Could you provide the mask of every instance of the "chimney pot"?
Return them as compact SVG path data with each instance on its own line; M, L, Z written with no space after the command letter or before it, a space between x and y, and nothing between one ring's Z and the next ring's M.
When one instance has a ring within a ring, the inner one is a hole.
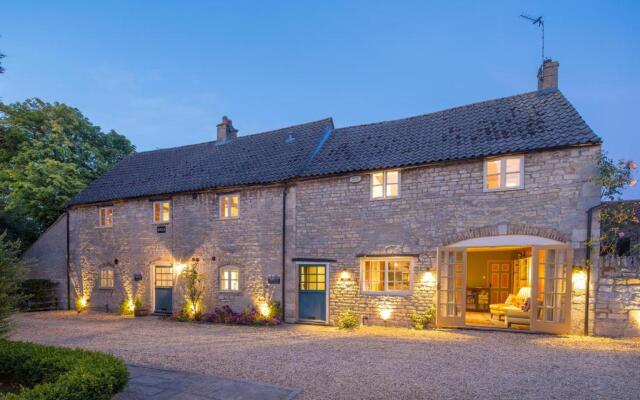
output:
M537 78L538 76L538 90L549 88L558 88L558 76L559 62L555 61L551 59L546 59L541 66L538 71Z
M232 122L227 116L223 116L221 122L217 126L217 143L221 144L226 142L237 138L237 129L233 128Z

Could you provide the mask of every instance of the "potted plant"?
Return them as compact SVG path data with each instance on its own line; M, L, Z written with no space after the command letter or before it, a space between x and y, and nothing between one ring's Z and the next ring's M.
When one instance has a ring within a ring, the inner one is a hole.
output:
M149 314L148 310L143 303L141 299L140 295L136 295L135 299L134 300L134 316L137 317L145 316Z

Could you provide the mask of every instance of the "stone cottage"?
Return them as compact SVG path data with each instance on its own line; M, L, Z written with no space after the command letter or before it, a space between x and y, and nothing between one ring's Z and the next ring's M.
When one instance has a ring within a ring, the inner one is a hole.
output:
M341 128L328 119L241 137L226 116L217 127L216 141L131 154L70 201L67 212L25 255L36 261L32 274L59 281L61 304L72 307L76 298L84 298L91 308L115 311L123 300L139 295L151 312L169 313L182 307L180 270L193 262L206 277L205 311L227 304L236 310L277 301L283 308L286 322L335 323L342 311L355 311L364 324L409 325L411 313L435 307L438 326L470 326L551 332L592 332L594 318L585 312L585 285L581 282L572 289L572 266L585 263L589 210L600 203L599 188L592 183L601 141L558 89L558 63L547 59L540 71L537 91L398 120Z

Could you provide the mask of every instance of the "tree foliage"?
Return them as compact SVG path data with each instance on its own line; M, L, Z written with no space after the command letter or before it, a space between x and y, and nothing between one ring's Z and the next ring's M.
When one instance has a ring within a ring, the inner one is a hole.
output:
M9 316L22 299L18 294L19 283L24 277L25 267L19 258L20 243L17 241L8 241L5 233L0 233L0 339L5 337L10 329L10 325Z
M608 255L616 254L618 240L625 235L625 230L635 224L639 224L638 215L640 214L635 203L622 201L622 196L624 189L637 185L637 181L634 177L634 171L637 167L636 162L622 160L614 161L603 153L598 160L598 175L594 180L601 188L601 199L608 203L599 211L600 227L600 234L599 241L601 254Z
M79 192L90 182L105 172L123 157L136 150L127 138L112 130L106 133L89 121L79 110L60 103L48 103L35 98L11 104L0 103L0 229L8 229L10 237L22 238L25 242L29 242L53 222L64 210L69 199Z

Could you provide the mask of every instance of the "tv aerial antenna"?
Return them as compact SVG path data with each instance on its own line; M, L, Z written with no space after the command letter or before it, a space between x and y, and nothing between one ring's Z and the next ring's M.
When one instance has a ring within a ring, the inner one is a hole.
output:
M541 46L542 64L540 65L544 66L545 57L544 53L545 41L545 30L544 21L542 16L540 16L536 18L521 14L520 16L525 19L531 21L533 25L536 25L541 28Z

